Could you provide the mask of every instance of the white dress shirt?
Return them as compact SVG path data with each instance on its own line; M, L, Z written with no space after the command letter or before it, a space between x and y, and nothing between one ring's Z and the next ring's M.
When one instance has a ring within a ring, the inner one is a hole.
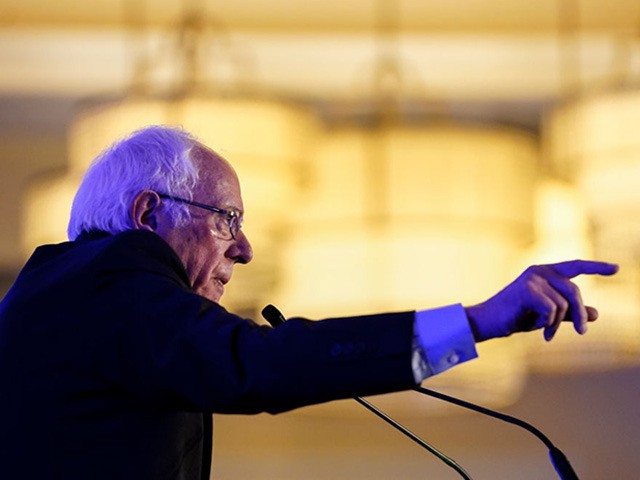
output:
M474 338L464 308L459 304L427 310L423 310L415 312L414 335L414 350L412 360L412 366L415 380L418 384L427 377L443 372L454 366L477 357Z

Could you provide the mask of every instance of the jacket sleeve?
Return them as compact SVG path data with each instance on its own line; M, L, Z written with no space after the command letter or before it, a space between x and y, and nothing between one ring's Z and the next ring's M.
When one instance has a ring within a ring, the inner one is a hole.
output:
M297 317L274 329L233 315L220 306L190 292L178 276L167 273L166 262L159 262L151 255L142 266L132 267L130 263L112 265L101 272L96 303L103 306L94 320L104 327L104 332L93 359L104 378L138 398L154 404L204 412L235 413L279 412L330 400L383 393L411 388L414 384L411 362L414 312L328 319L316 322Z

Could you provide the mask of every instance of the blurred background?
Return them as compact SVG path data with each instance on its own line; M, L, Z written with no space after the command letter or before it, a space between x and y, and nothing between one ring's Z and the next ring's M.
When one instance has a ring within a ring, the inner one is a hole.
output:
M324 316L477 302L496 292L529 264L584 257L620 262L621 270L615 280L579 279L586 301L599 307L601 320L579 339L567 325L549 345L537 334L480 345L481 358L428 381L424 385L519 416L539 427L567 454L582 480L638 478L640 359L640 3L632 0L436 0L268 1L160 0L0 1L0 293L6 292L30 252L39 244L64 240L70 202L85 169L101 149L132 130L154 123L181 124L231 161L240 175L247 213L244 227L255 248L255 261L239 268L222 304L255 320L265 303L275 303L288 315ZM457 478L457 474L354 403L343 401L275 416L216 416L213 475L217 479ZM544 446L525 432L409 392L370 399L457 460L475 478L556 479Z

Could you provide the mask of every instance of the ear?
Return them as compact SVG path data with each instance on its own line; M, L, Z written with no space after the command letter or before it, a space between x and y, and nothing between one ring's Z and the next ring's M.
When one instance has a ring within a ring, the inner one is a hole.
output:
M156 192L149 190L145 190L136 195L131 205L130 214L134 229L138 229L152 231L156 231L160 220L159 215L160 217L160 198Z

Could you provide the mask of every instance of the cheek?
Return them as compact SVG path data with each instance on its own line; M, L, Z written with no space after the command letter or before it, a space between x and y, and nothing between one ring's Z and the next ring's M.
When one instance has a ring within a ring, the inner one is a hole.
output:
M206 267L208 257L207 252L207 248L199 237L192 232L185 231L178 235L173 245L175 250L182 262L188 276L193 286L201 276Z
M182 231L174 243L174 247L183 264L194 291L199 294L211 299L219 295L217 282L213 279L225 257L226 245L220 240L212 236L208 228L204 225L199 225L198 228Z
M213 248L212 250L200 251L196 254L197 259L194 262L194 267L190 273L190 278L192 283L193 291L198 294L218 304L224 292L224 287L217 278L220 272L220 257L222 252Z
M188 253L190 260L190 267L188 273L195 287L198 285L203 285L211 282L214 275L219 265L224 260L224 251L214 242L211 241L207 242L200 242L196 245L192 245L191 249Z

